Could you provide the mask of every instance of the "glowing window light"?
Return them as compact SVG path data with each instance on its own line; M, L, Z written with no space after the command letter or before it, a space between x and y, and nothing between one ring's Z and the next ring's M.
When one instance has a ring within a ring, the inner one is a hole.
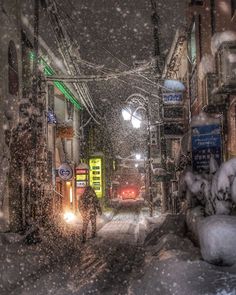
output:
M73 202L73 198L72 187L70 187L70 201L71 205Z

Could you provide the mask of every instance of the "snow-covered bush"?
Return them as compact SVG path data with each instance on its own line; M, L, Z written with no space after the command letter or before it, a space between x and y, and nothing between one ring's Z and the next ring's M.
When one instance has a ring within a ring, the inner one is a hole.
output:
M198 200L199 204L205 207L205 215L227 215L231 213L233 204L234 202L236 205L236 158L234 158L224 163L217 169L216 161L213 159L210 160L210 173L208 177L200 175L196 175L189 171L185 173L184 179L184 183L186 191L186 196L192 200L187 202L193 207L198 204L193 200Z
M217 175L217 184L216 182L217 188L217 199L227 201L225 200L231 199L231 186L233 183L235 179L236 175L236 158L233 158L226 162L221 165L219 169L219 173Z

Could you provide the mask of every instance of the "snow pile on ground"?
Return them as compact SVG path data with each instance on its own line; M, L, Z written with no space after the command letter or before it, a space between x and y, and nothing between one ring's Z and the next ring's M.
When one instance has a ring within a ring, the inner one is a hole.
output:
M200 206L198 206L194 208L187 211L186 218L186 222L189 232L190 230L191 239L195 241L197 243L199 243L198 228L198 224L200 220L204 219L204 208Z
M130 283L128 294L131 295L156 294L194 295L205 294L203 295L230 294L235 294L236 288L236 268L225 268L215 266L201 260L201 256L198 248L194 247L191 241L187 239L174 234L165 234L155 245L149 246L146 251L146 256L144 265L139 273L134 273L133 278Z
M151 227L152 231L149 230L149 232L146 237L145 241L145 245L155 245L163 235L167 233L171 233L176 234L182 236L185 234L186 230L185 218L181 215L176 215L166 214L168 215L163 215L159 217L156 218L158 218L155 223L154 227Z
M236 216L231 216L216 215L205 218L199 222L198 227L201 251L203 258L207 261L214 264L227 265L232 265L236 263Z
M157 294L196 295L234 294L236 283L236 273L229 272L211 265L194 257L188 252L181 252L174 250L169 251L165 251L158 257L154 257L148 264L143 271L145 275L141 275L133 280L129 288L129 295Z

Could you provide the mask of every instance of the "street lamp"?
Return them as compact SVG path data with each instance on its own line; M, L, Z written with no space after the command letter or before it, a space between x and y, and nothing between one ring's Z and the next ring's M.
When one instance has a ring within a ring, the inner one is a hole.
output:
M122 109L122 115L124 120L126 121L130 121L131 119L132 113L130 108L124 108L126 109Z
M134 114L131 119L131 122L133 126L133 128L138 129L141 127L141 118L137 115Z
M137 129L141 127L142 117L137 113L142 110L146 113L148 125L147 152L148 150L148 184L149 202L150 216L153 216L153 204L152 183L152 178L151 157L151 134L150 113L150 106L149 99L138 93L135 93L131 95L125 100L129 107L125 107L122 111L122 115L124 119L124 120L129 121L131 122L133 127ZM136 159L139 160L141 159L141 155L136 155Z
M141 155L140 154L136 154L135 156L136 160L140 160L141 159Z

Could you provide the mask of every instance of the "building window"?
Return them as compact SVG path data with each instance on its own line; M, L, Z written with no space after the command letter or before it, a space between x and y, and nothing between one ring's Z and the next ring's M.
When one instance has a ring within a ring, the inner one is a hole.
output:
M199 58L201 61L202 55L202 20L201 15L199 15L198 20L198 25L199 41Z
M195 22L194 22L191 29L188 42L188 50L189 60L191 64L191 65L195 65L196 63L196 57L197 53L196 44L196 26Z
M67 120L73 120L73 117L74 107L71 103L70 101L66 100L67 110Z
M215 17L216 11L215 4L215 0L211 0L210 2L210 6L211 22L211 34L213 35L215 32L215 25L216 27L215 22Z
M233 18L236 12L236 0L231 0L231 17Z
M18 67L17 60L17 54L15 45L13 41L10 41L8 49L8 83L9 93L13 95L17 95L19 87Z
M22 32L22 93L23 97L25 98L29 97L30 94L32 90L32 81L33 63L33 56L32 51L33 53L33 47L26 35L25 32Z
M202 6L204 4L204 0L191 0L191 5L195 5Z
M190 76L189 91L191 104L193 104L196 99L197 99L198 91L198 83L197 70L195 66Z

